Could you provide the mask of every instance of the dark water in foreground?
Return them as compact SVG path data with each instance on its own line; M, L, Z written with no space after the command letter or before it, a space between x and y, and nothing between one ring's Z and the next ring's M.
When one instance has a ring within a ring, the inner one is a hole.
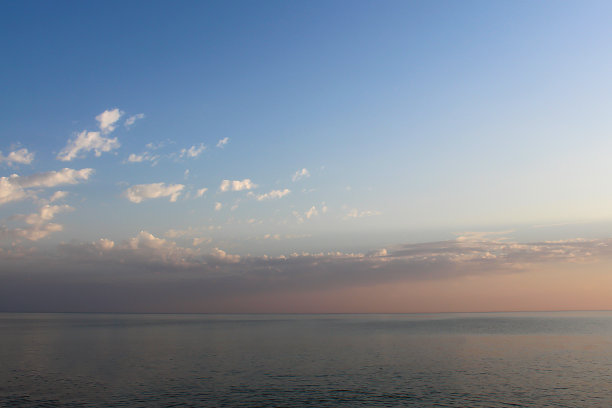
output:
M0 314L0 406L56 407L107 406L302 407L410 406L475 407L612 407L612 313L608 312L570 313L461 314L433 315L113 315L91 314Z

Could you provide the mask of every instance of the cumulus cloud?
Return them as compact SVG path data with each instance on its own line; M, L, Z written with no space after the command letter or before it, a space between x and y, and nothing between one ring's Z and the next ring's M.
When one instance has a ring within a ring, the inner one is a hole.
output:
M29 152L27 148L23 148L18 150L10 152L6 157L0 151L0 163L6 163L10 166L16 164L31 164L34 158L34 152Z
M36 198L35 193L25 189L37 187L53 187L64 184L75 184L88 179L93 173L93 169L89 168L78 170L66 168L59 171L51 171L42 173L38 173L28 176L21 176L14 174L8 177L0 177L0 204L21 200L25 198Z
M95 132L84 130L73 139L69 141L62 151L57 155L57 159L61 161L70 161L80 156L81 152L85 153L93 150L95 152L95 156L98 157L104 152L108 152L118 148L120 145L117 138L112 138L101 136L99 132L95 131Z
M218 202L216 202L214 207L215 211L219 211L221 210L223 206L222 203Z
M64 254L71 258L90 263L102 262L111 264L138 265L155 268L171 266L180 268L197 265L201 263L198 252L193 249L180 247L173 241L157 237L149 232L142 230L136 236L119 243L106 239L102 239L90 244L63 245Z
M125 113L117 108L110 110L106 110L97 116L96 115L96 119L99 123L99 127L103 134L108 134L115 130L116 126L116 123L120 118Z
M124 123L124 126L128 128L133 125L136 121L144 118L146 116L142 113L141 113L130 116L126 119Z
M199 146L194 145L187 149L181 149L180 153L180 157L197 158L206 148L207 147L203 144L197 145Z
M76 184L82 181L87 181L94 172L94 170L90 168L86 168L79 170L64 168L58 171L52 171L41 173L37 173L30 176L21 177L14 175L11 176L19 185L25 188L34 187L53 187L64 184Z
M309 172L306 168L302 168L301 170L296 171L292 177L292 181L295 182L301 179L310 177L310 173Z
M229 137L225 137L225 138L220 139L216 145L217 148L222 148L226 145L227 145L229 141Z
M14 240L20 241L22 239L26 239L32 241L37 241L45 237L54 232L62 231L63 227L59 224L49 222L60 212L70 211L74 209L67 205L47 205L42 206L37 213L27 214L28 215L21 214L15 215L10 218L13 221L22 221L28 226L10 229L5 226L0 227L0 236Z
M263 194L258 194L249 193L249 196L254 197L256 200L261 201L272 199L279 199L287 195L291 192L288 188L283 190L273 190L267 193Z
M181 184L171 184L167 185L164 183L153 183L151 184L145 184L135 185L125 190L124 195L127 199L134 203L139 203L147 199L167 197L170 197L170 202L175 202L178 198L185 186Z
M200 188L202 189L198 189L196 193L196 197L202 197L204 194L208 189L209 188Z
M101 250L107 251L112 249L115 245L115 242L109 239L103 238L100 239L94 243L94 246Z
M10 177L0 177L0 204L4 204L9 202L21 200L25 198L29 195L18 183L14 182L14 179L19 176L14 175Z
M35 225L22 228L16 228L10 229L4 226L0 226L0 237L7 238L11 240L19 242L20 240L24 239L32 241L37 241L46 237L54 232L58 232L63 230L63 226L56 223L48 223L39 226Z
M220 192L249 190L258 187L249 179L245 179L243 180L223 180L219 188Z
M47 205L42 206L39 210L39 212L27 215L16 215L11 218L17 220L23 220L26 224L33 225L41 225L48 222L54 218L57 213L64 211L69 211L74 209L67 205Z

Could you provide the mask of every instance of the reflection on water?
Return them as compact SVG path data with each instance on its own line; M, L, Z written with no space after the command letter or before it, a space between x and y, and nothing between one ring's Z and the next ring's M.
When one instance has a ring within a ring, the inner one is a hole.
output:
M427 315L113 315L91 314L0 314L0 406L369 406L399 406L496 407L515 406L610 407L612 402L608 391L612 382L612 313L606 312L570 313L451 314Z

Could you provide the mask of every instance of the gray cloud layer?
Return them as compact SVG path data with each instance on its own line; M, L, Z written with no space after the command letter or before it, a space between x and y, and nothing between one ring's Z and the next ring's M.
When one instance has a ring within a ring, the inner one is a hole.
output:
M279 257L230 255L219 248L205 254L198 249L184 248L171 241L159 238L143 231L137 236L119 244L106 240L85 244L64 244L51 254L16 248L0 250L1 279L3 283L0 287L0 310L111 311L150 311L177 310L177 305L209 299L297 290L313 290L366 285L397 281L436 280L469 275L496 274L523 271L543 263L579 262L611 255L612 240L578 240L525 243L461 239L449 241L404 245L388 250L384 249L365 254L327 253L311 254L305 253Z

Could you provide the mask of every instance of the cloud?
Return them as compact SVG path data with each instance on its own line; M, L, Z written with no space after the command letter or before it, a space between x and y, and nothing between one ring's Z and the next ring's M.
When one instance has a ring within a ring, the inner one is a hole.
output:
M295 182L301 179L310 177L310 173L309 172L306 168L302 168L301 170L296 171L292 177L292 181Z
M0 177L0 204L4 204L9 202L22 200L30 195L17 183L13 180L19 176L13 175L9 177Z
M249 190L258 187L249 179L245 179L243 180L223 180L219 188L220 192Z
M319 211L317 210L316 206L313 205L312 207L305 212L303 214L297 211L293 211L292 213L296 218L298 223L303 223L305 218L309 220L314 217L319 215ZM328 207L324 207L326 212Z
M120 118L124 113L117 108L110 110L106 110L97 116L96 115L96 119L99 123L99 127L102 132L102 134L106 134L110 133L115 130L115 124Z
M23 228L19 228L9 229L4 226L0 226L0 237L7 238L18 242L22 239L26 239L32 241L37 241L46 237L54 232L58 232L63 230L63 226L55 223L49 223L38 226L30 226Z
M283 189L285 190L273 190L267 193L258 195L251 193L248 194L256 199L256 200L261 201L271 199L279 199L289 194L291 190L287 189Z
M33 225L41 225L53 219L57 213L64 211L69 211L74 209L67 205L47 205L42 206L39 210L39 212L27 215L16 215L11 218L17 220L23 220L26 224Z
M306 218L309 219L313 217L318 215L318 212L315 206L312 206L305 214Z
M219 211L221 210L223 206L222 203L218 202L216 202L214 207L215 211Z
M124 195L127 199L134 203L139 203L146 199L170 197L170 202L175 202L178 198L185 186L181 184L173 184L167 185L164 183L153 183L151 184L145 184L135 185L125 190Z
M457 241L499 241L508 240L507 235L513 233L515 230L505 230L501 231L468 231L455 234L457 237Z
M226 145L227 145L229 141L229 137L225 137L225 138L220 139L216 145L217 148L222 148Z
M34 158L34 152L29 152L27 148L23 148L18 150L10 152L7 156L3 156L1 151L0 154L0 163L4 162L11 166L16 163L21 164L31 164Z
M74 208L67 205L47 205L42 206L39 210L39 212L26 215L18 214L11 217L11 221L22 221L28 226L24 227L10 229L4 226L0 227L0 236L14 240L20 241L22 239L26 239L32 241L37 241L45 237L54 232L62 231L62 225L50 222L59 212L72 211Z
M115 242L109 239L104 238L100 238L96 243L95 241L94 246L101 250L107 251L112 249L115 245Z
M171 229L167 230L164 234L165 237L174 239L184 237L190 237L192 238L201 236L202 233L206 231L213 231L221 228L218 226L208 225L210 226L191 227L191 226L186 229Z
M156 162L160 157L159 155L155 155L147 151L139 155L133 153L128 156L127 162L134 163L144 162L145 161Z
M87 307L82 301L83 294L105 293L104 300L97 304L98 310L154 310L167 311L184 304L195 304L203 299L219 299L226 306L243 295L268 297L277 294L358 287L398 282L440 281L470 276L494 276L506 274L523 274L551 267L563 263L592 263L598 260L609 262L612 258L612 239L530 242L462 241L454 240L403 245L374 249L365 253L328 252L310 253L306 252L277 256L256 256L232 254L218 247L210 251L197 247L183 247L142 230L138 235L120 243L104 240L78 244L60 244L56 253L30 253L26 255L28 262L16 261L20 247L0 251L3 281L0 287L0 301L7 305L7 299L25 299L29 302L39 301L37 297L23 294L42 292L56 308L68 296L75 296L75 281L80 284L79 298L69 310L82 310ZM19 291L8 285L9 280L22 282ZM125 295L123 306L116 309L120 297ZM157 308L160 297L166 301L161 309ZM86 266L88 274L81 273ZM119 276L122 285L116 285Z
M34 174L35 175L21 177L14 175L10 176L21 186L25 188L34 187L53 187L64 184L76 184L82 181L86 181L95 171L91 168L86 168L79 170L64 168L58 171L52 171Z
M100 132L93 132L84 130L73 139L68 141L66 147L57 155L57 159L61 161L70 161L78 157L81 152L88 152L93 150L95 152L95 156L98 157L104 152L108 152L112 150L117 149L120 145L117 138L108 138L100 135Z
M181 268L199 264L198 253L192 249L178 246L175 242L161 238L143 230L134 237L128 239L118 244L108 239L102 239L90 244L65 245L59 246L69 258L78 259L82 262L96 263L101 262L118 265L124 264L145 266L155 269L169 266Z
M49 202L53 202L64 199L64 198L68 196L68 192L64 191L57 191L50 197Z
M355 218L361 218L379 215L383 214L379 211L375 211L370 210L360 211L358 209L354 208L349 210L346 214L344 218L346 219Z
M195 146L192 146L188 149L181 149L180 154L180 158L184 157L195 158L199 156L206 148L207 147L203 144L198 145L200 146L193 145Z
M210 256L211 256L216 259L224 262L235 263L239 262L241 257L238 255L232 255L218 248L214 248L211 253Z
M75 184L88 179L93 173L93 169L89 168L78 170L66 168L59 171L51 171L43 173L38 173L28 176L21 176L14 174L8 177L0 177L0 204L21 200L25 198L36 198L35 192L30 191L26 191L26 189L36 187L53 187L64 184Z
M208 189L209 188L200 188L202 189L198 189L196 193L196 197L202 197L204 194Z
M133 125L136 121L144 118L145 117L144 113L138 113L140 114L136 114L129 117L125 120L124 125L127 129L128 128Z
M211 238L199 237L195 237L197 238L193 238L192 242L192 246L196 247L201 245L205 243L209 243L213 241L212 240Z

